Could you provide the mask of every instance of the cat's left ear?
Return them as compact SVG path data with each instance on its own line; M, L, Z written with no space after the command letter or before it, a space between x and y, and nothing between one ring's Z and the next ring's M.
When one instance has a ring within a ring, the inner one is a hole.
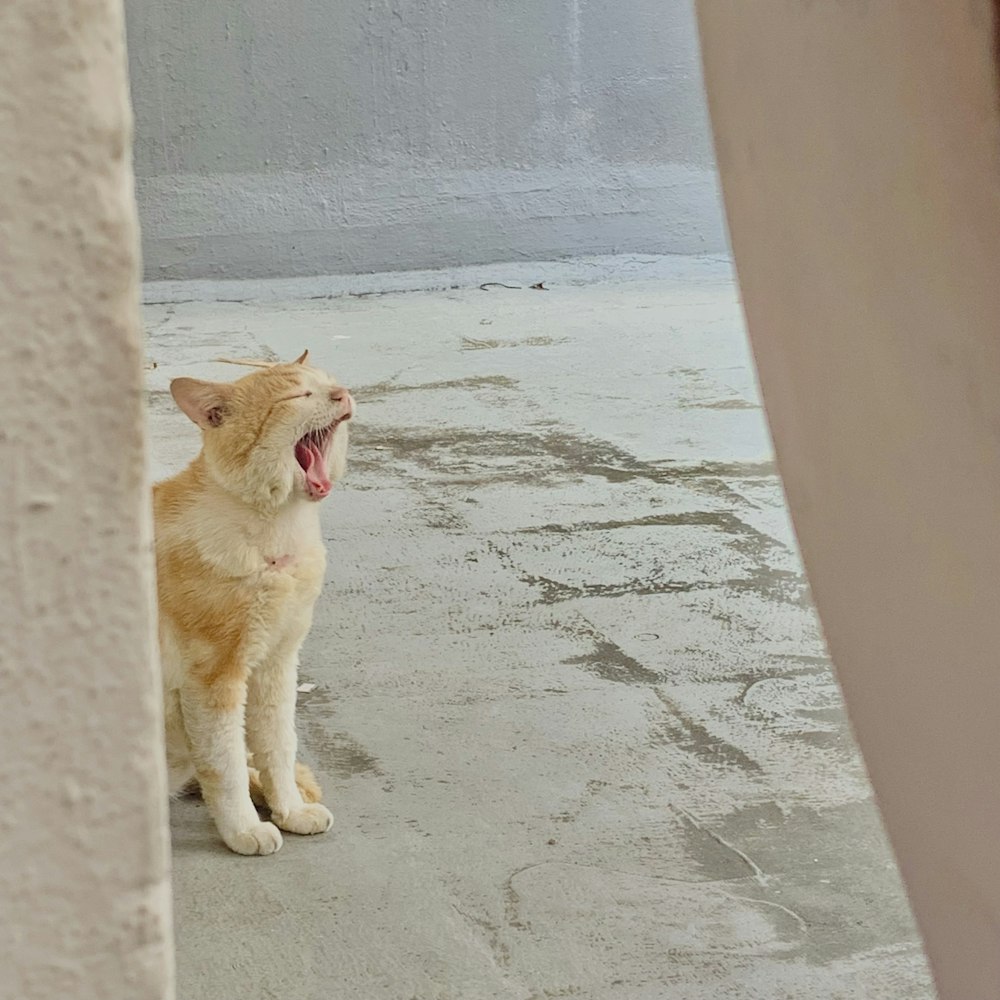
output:
M231 385L183 377L172 380L170 387L171 394L179 407L194 423L204 430L220 426L225 418L232 390Z
M303 352L301 356L295 360L295 364L305 365L307 361L309 353L308 349Z

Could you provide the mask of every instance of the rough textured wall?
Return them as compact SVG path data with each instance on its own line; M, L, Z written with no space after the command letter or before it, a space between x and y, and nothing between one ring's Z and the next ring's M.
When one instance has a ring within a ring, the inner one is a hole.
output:
M137 245L130 163L130 122L120 0L7 0L0 9L0 340L0 658L0 720L4 773L0 836L0 995L3 1000L158 1000L171 996L170 912L161 728L152 631L150 524L144 472L144 434L137 304Z
M725 249L690 0L471 0L467 2L297 0L293 5L263 0L127 0L132 87L137 117L137 175L148 278L276 276L422 267L595 253L719 251Z

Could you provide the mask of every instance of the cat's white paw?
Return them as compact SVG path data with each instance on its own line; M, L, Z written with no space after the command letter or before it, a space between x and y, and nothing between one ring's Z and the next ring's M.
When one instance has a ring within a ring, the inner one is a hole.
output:
M272 816L276 824L286 831L302 835L309 835L327 832L333 826L334 818L330 811L320 803L311 803L295 809L285 816Z
M229 835L223 835L223 839L231 850L242 855L269 855L280 849L282 845L282 836L275 824L268 822L259 822L248 829Z

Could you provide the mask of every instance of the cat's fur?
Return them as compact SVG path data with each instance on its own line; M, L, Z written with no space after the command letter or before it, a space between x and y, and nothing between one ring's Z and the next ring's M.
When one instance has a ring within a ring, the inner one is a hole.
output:
M325 556L316 504L346 469L347 425L355 410L351 395L330 376L306 364L307 352L296 362L265 367L230 384L175 378L170 389L177 404L202 430L203 450L182 473L153 487L161 653L169 778L172 792L196 779L223 840L237 854L269 854L281 848L281 829L303 835L326 832L334 818L319 801L320 791L308 769L296 762L295 708L299 649L310 627L313 608L324 578ZM271 823L260 820L250 792L270 808Z

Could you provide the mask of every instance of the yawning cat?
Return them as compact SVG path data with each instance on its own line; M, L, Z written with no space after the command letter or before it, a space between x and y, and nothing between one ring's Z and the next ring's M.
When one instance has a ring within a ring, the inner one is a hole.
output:
M355 414L351 394L328 375L306 364L308 351L294 363L264 367L230 384L178 378L171 383L171 392L180 409L202 430L203 450L182 473L154 487L155 538L168 767L172 792L196 778L224 842L238 854L269 854L281 848L281 829L300 834L324 833L334 822L308 769L296 762L295 707L298 657L324 577L325 557L316 502L327 496L346 468L347 422ZM268 805L272 822L262 822L251 799L251 781Z

